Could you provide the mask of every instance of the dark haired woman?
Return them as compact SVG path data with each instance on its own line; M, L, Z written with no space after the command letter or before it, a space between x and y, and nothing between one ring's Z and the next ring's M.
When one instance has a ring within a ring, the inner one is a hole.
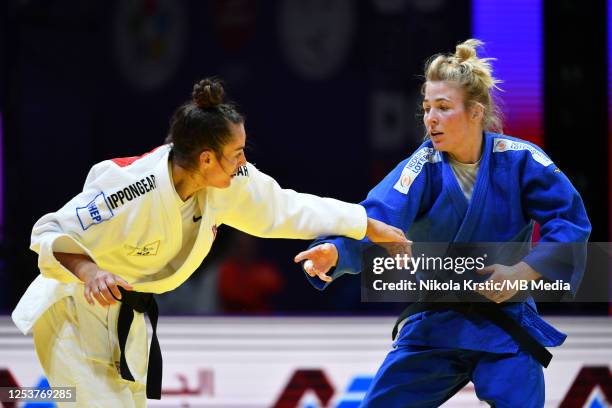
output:
M78 406L145 406L147 398L161 398L161 356L155 333L157 309L150 293L162 293L176 288L192 274L209 252L219 224L226 224L259 237L308 239L324 234L335 234L360 239L366 235L375 242L405 241L404 235L397 229L367 218L363 207L334 200L281 189L276 182L246 162L244 118L231 104L223 102L223 88L220 81L205 79L195 85L191 101L178 108L171 121L168 143L142 156L107 160L94 166L87 177L83 191L56 212L45 215L34 225L31 249L38 253L40 274L29 287L13 313L13 320L23 332L33 331L36 353L52 386L75 386ZM147 338L143 312L148 313L154 330L149 361L147 365Z

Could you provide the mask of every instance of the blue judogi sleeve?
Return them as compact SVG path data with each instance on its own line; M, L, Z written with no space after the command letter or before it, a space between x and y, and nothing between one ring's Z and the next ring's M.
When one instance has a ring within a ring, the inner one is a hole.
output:
M582 279L586 263L586 243L591 231L591 226L582 199L567 177L553 164L545 166L533 159L532 155L528 155L523 168L522 186L522 196L523 206L529 217L540 224L540 241L524 259L526 263L549 280L560 280L570 283L572 296L574 295Z
M422 205L422 198L427 186L427 171L428 163L432 161L433 150L424 144L411 156L397 165L379 184L370 191L365 200L360 203L366 210L368 217L381 221L405 231L409 229L416 217ZM362 267L362 252L373 245L368 238L358 240L342 237L321 237L311 243L310 248L325 243L330 243L336 246L339 256L337 265L330 275L334 280L344 274L356 274L360 272ZM323 290L328 284L317 277L306 276L310 283L319 290Z

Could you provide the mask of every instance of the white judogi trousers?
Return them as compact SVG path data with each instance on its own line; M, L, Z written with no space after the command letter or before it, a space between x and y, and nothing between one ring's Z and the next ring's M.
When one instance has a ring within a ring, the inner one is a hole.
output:
M120 303L107 307L102 307L97 303L93 306L89 305L82 296L67 296L54 304L38 319L33 328L33 333L36 352L50 385L54 387L69 386L76 386L76 403L59 403L59 407L146 407L146 374L148 355L146 328L141 313L136 313L126 347L126 356L128 364L136 382L127 381L122 379L118 370L120 355L116 331Z

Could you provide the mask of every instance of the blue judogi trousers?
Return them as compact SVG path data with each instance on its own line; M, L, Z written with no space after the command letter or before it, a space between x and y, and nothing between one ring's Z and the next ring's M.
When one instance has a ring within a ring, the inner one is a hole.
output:
M362 408L381 408L438 407L472 380L477 397L495 408L539 408L544 406L545 385L542 366L529 354L521 350L516 353L499 354L486 352L460 349L434 348L426 346L398 345L389 353L377 373L362 403Z

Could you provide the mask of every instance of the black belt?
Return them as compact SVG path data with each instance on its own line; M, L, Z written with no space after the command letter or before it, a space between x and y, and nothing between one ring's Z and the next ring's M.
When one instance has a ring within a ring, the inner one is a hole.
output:
M120 309L119 313L117 330L120 349L120 373L122 378L129 381L135 381L135 380L129 369L125 356L125 348L129 332L134 316L134 311L147 314L151 323L152 329L152 338L150 348L147 375L146 394L148 399L161 399L162 371L162 356L156 332L159 312L156 301L151 293L144 293L127 291L120 287L122 296Z
M460 313L467 317L472 316L479 316L485 318L505 331L522 347L529 353L544 367L548 366L552 358L552 354L536 340L531 335L528 331L502 310L502 306L491 302L481 303L462 303L456 302L452 303L422 302L410 304L401 314L394 325L392 333L392 340L396 338L399 323L408 317L415 314L426 311L443 311L452 310Z

